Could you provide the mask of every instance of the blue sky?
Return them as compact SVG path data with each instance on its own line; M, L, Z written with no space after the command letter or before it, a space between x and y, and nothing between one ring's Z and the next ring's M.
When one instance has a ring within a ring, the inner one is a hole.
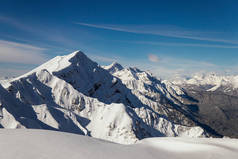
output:
M102 65L109 64L115 60L125 66L135 66L145 70L149 70L156 75L160 77L165 78L177 75L189 75L196 72L200 72L237 73L238 67L238 9L237 11L238 2L234 0L170 0L144 1L140 0L100 1L88 1L38 0L2 0L0 7L0 76L16 76L26 72L55 56L67 54L75 50L82 50L91 58Z

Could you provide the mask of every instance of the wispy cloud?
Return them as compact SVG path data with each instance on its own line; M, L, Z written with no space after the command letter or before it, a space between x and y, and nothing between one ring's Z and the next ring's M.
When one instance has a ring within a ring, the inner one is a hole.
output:
M200 47L215 48L222 48L233 49L237 49L238 47L237 45L222 45L206 44L190 43L176 43L164 42L148 41L128 41L126 42L139 44L154 45L167 46L171 46L186 47Z
M152 62L159 62L159 59L157 55L153 54L148 54L148 60Z
M37 24L32 24L28 22L24 22L18 19L6 16L1 16L0 14L0 24L6 24L12 27L13 27L19 31L24 32L34 37L36 37L36 39L43 39L39 42L50 47L55 47L51 45L49 45L49 41L60 45L57 47L62 47L62 45L72 47L79 44L78 40L77 42L73 40L65 33L65 30L63 30L58 26L59 27L54 27L46 25L42 25L41 23ZM9 35L3 35L6 37L10 37L15 39L19 39L19 37L15 37L8 34ZM21 38L22 40L20 41L25 41L28 39ZM31 41L34 41L34 39L31 39Z
M0 63L7 63L26 64L40 64L44 62L48 59L46 55L42 52L46 50L43 48L37 47L32 45L19 43L15 42L6 41L4 40L0 40Z
M5 78L6 77L16 77L25 73L31 70L29 69L31 68L21 68L15 67L9 68L9 67L7 68L3 67L5 68L0 68L0 80Z
M13 18L5 16L1 16L0 14L0 23L4 23L15 27L24 31L31 32L35 32L34 26L33 28L31 25L27 25L21 22L20 22L17 20Z
M238 40L233 40L229 39L219 38L219 35L224 33L207 32L193 31L192 31L174 26L153 25L105 25L91 24L78 22L75 24L78 24L82 26L85 26L94 28L105 29L109 30L125 32L141 34L146 34L162 36L169 37L187 39L197 40L204 41L218 42L234 44L238 44Z

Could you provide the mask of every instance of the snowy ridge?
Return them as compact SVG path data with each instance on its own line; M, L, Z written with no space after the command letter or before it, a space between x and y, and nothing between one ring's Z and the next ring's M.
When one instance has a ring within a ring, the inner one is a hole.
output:
M111 73L113 74L114 73L123 69L124 69L119 63L115 62L114 61L111 65L105 66L103 66L101 67L107 70Z
M175 104L182 104L183 91L170 83L164 83L158 80L148 73L134 68L125 69L120 65L115 63L104 69L90 59L79 50L69 55L56 57L28 73L12 80L0 87L0 101L1 113L0 126L4 128L31 128L55 130L75 133L94 137L125 144L131 144L148 137L165 136L205 137L208 134L192 120L182 113L188 111L181 108L175 108Z
M183 101L185 96L186 96L184 91L179 87L167 81L161 81L155 78L152 74L148 72L142 71L136 68L127 68L113 73L113 75L119 78L122 82L124 84L131 90L132 94L134 94L144 105L148 106L158 114L166 116L175 122L177 122L183 125L187 125L190 126L194 124L191 120L184 116L181 112L174 108L174 105L183 105ZM171 119L171 116L173 116L177 119ZM138 115L142 118L144 117L140 115ZM185 111L187 110L182 110Z
M238 87L238 76L232 75L226 76L218 75L214 73L209 73L207 74L197 74L188 79L182 79L175 81L173 81L174 84L183 85L188 85L205 86L210 86L210 88L206 90L208 91L216 91L218 88L223 87L229 87L232 89L237 89Z
M222 139L206 138L207 139L200 138L193 139L185 138L174 138L170 137L162 138L151 138L145 139L136 144L130 145L122 145L87 137L79 135L59 132L40 130L0 130L0 138L1 142L0 147L2 151L0 154L0 158L7 159L12 159L17 157L19 159L40 159L45 158L54 159L52 158L63 159L67 158L76 159L80 158L89 159L130 159L134 158L139 159L173 159L175 158L180 159L225 159L236 159L238 156L238 143L237 139Z
M3 87L8 87L10 83L10 81L14 78L6 78L8 79L3 78L5 79L0 79L0 85L5 86Z

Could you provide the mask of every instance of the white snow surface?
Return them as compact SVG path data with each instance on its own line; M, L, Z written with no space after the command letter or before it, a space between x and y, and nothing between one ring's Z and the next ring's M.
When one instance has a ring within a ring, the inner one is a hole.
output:
M10 85L10 81L13 79L11 78L7 79L0 79L0 85L5 86L3 87L8 87Z
M124 69L119 63L115 62L114 62L110 65L106 66L102 66L103 68L107 70L111 73L115 73L116 72Z
M118 64L114 63L108 67L102 68L96 63L87 58L82 52L78 51L65 56L58 56L26 74L14 79L1 83L0 88L0 126L4 128L31 128L55 130L85 135L120 143L127 144L133 144L146 137L170 136L203 137L207 136L202 128L197 126L191 127L173 123L166 117L166 113L174 110L162 104L157 100L162 97L177 103L183 94L183 90L169 82L162 82L153 77L150 73L139 70L135 68L124 68Z
M211 88L206 91L214 91L221 87L222 86L229 87L233 89L237 89L238 87L238 76L236 75L219 75L215 73L198 73L193 76L187 79L181 79L175 80L172 82L173 84L182 85L184 84L189 85L194 85L201 86L208 85L212 86Z
M0 129L0 147L1 151L0 156L1 159L67 159L110 159L162 159L202 159L238 159L238 139L233 139L195 138L166 137L156 138L150 138L141 140L139 143L130 145L122 145L85 136L61 132L44 130L20 129L13 130L7 129Z

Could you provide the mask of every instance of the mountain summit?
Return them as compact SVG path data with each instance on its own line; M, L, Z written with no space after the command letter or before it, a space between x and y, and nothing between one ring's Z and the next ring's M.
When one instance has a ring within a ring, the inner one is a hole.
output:
M103 66L103 68L107 70L111 73L114 73L123 69L124 69L119 63L115 62L111 63L113 64L107 66Z

